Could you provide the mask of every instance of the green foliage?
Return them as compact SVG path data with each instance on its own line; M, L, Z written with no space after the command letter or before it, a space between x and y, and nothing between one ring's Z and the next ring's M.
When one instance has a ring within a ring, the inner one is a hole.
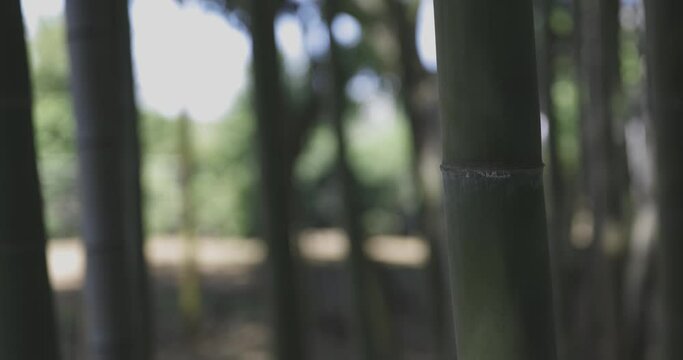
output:
M367 120L363 114L351 114L347 127L347 136L349 140L350 164L359 183L358 190L364 206L363 222L368 232L372 234L401 232L402 228L402 216L413 203L412 187L410 181L410 168L411 148L407 121L402 118L392 118ZM305 216L305 226L338 226L342 203L336 184L336 145L330 124L322 122L313 131L297 165L295 173L299 191L299 201L302 205Z
M75 127L68 88L68 67L65 43L65 29L63 20L59 18L42 23L30 47L34 96L34 118L38 156L38 166L40 171L47 229L50 236L57 237L73 236L79 231L79 209L77 195L77 181L76 177L77 161L75 153Z
M69 90L69 73L63 19L59 18L42 24L30 45L34 88L34 117L47 225L50 237L75 237L79 231L79 212L75 126ZM192 187L196 212L197 234L202 235L253 235L258 225L258 204L256 190L258 169L255 165L254 124L249 99L245 96L239 101L231 114L218 123L195 123L193 127L196 163ZM364 204L364 220L371 233L400 231L403 216L413 206L409 172L410 149L409 130L404 119L383 119L378 122L361 119L361 106L349 101L349 121L347 127L350 143L350 160L360 183L360 195ZM143 183L146 229L148 233L176 233L180 226L180 201L177 121L155 113L142 111L140 115L140 132L143 156ZM301 205L306 226L339 225L338 212L341 204L336 183L336 145L330 125L323 122L315 127L295 168L296 183L302 195L297 198ZM344 66L352 73L365 68L383 68L383 61L369 39L386 42L386 29L374 24L359 45L342 51ZM305 101L305 91L311 79L297 82L291 75L287 80L291 101L298 103ZM367 34L384 34L377 39Z
M155 156L157 155L172 156L176 153L178 146L178 124L171 119L167 118L160 114L149 111L142 111L140 115L139 124L140 134L142 146L142 152L147 156Z
M350 141L351 165L359 180L366 211L363 220L368 233L372 234L401 232L404 221L403 215L408 213L407 209L414 205L414 196L412 189L410 166L410 161L412 154L408 121L403 117L398 118L379 119L380 123L374 123L357 119L351 123L347 130Z
M558 124L558 131L559 153L562 162L570 172L578 172L580 151L579 144L579 114L578 109L579 105L578 90L575 78L572 59L565 56L558 56L555 63L556 78L551 90L556 108L556 113Z
M48 234L52 237L73 237L79 233L79 207L77 181L77 163L75 131L75 122L71 106L68 67L63 19L59 18L42 24L30 47L34 90L34 120ZM194 127L196 139L196 171L192 190L195 198L198 234L211 235L244 235L253 233L255 214L254 170L252 150L253 138L253 122L249 105L245 96L230 116L219 123L197 123ZM155 113L142 112L140 116L140 133L143 155L143 179L145 218L148 233L174 233L180 229L180 194L178 172L178 122Z
M557 56L555 63L556 78L552 88L552 93L556 108L558 121L559 151L562 161L570 172L576 173L579 168L580 145L579 108L579 96L576 78L574 60L571 55L562 54ZM643 68L638 46L638 39L636 33L626 31L622 32L620 57L622 82L626 94L639 91L642 84ZM570 14L564 9L557 9L557 17L562 18ZM619 114L624 113L623 104L617 103L615 107ZM554 20L550 21L564 21L566 20ZM622 102L627 100L621 98ZM571 21L570 17L566 21Z
M337 144L331 124L327 122L319 122L311 131L309 138L300 155L294 169L294 178L297 194L293 202L298 205L296 210L302 217L303 227L318 227L339 226L338 218L342 205L337 184L332 181L337 169Z
M612 100L613 113L615 117L614 121L619 122L625 121L633 115L633 109L634 99L642 98L644 89L643 84L644 73L643 72L644 66L638 45L639 37L638 33L631 30L624 29L620 32L619 67L620 87Z
M41 155L38 164L41 177L41 181L42 193L44 201L44 209L46 225L49 236L62 238L75 236L79 232L80 226L79 220L80 209L77 191L77 160L74 154L53 154L51 155Z
M314 182L333 170L335 163L337 150L337 146L331 125L326 123L322 123L312 130L307 148L300 156L296 165L295 174L298 180L304 183L310 183Z
M192 132L195 158L192 188L193 200L195 204L196 232L201 235L249 235L253 234L255 206L254 171L252 152L253 136L253 120L246 101L242 101L230 116L218 123L193 123ZM145 153L144 166L145 211L148 233L174 233L180 231L181 192L179 177L179 129L177 120L169 120L157 114L146 113L141 117L143 149Z
M355 172L363 184L371 186L391 183L397 181L396 177L409 169L409 161L411 154L409 139L409 129L406 121L402 119L391 119L385 124L375 125L356 119L347 131L349 139L353 139L351 143L351 156Z
M196 151L198 158L194 183L195 202L202 205L197 207L197 219L198 231L211 234L253 235L256 218L256 179L255 174L258 170L254 162L254 122L248 102L244 98L228 118L217 124L208 124L202 127L197 126L196 134L198 138Z
M75 127L70 99L67 97L68 93L52 93L38 96L34 104L35 123L37 131L37 141L39 148L41 159L55 155L75 155Z
M143 112L140 117L140 135L143 153L142 166L142 182L144 198L144 216L147 233L173 233L179 231L180 225L180 190L178 182L179 163L177 155L177 147L178 129L177 122L169 120L158 114Z
M627 91L640 86L642 84L643 74L643 67L638 46L638 34L632 31L623 31L621 38L621 60L621 74L624 86Z
M566 37L571 36L574 28L574 20L571 13L567 8L561 7L554 7L550 15L550 26L552 30L557 36L562 37Z
M65 26L62 18L56 18L44 22L40 24L36 37L30 46L31 56L32 70L34 78L34 89L39 96L47 93L64 94L68 89L68 62L66 48L66 41Z

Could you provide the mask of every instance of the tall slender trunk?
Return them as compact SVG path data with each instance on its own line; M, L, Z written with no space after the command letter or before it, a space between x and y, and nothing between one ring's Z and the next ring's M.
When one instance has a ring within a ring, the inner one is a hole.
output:
M7 0L0 3L0 41L3 45L3 53L0 59L0 358L10 360L39 359L60 359L51 291L48 278L45 251L46 236L42 213L42 201L37 170L32 117L32 103L29 71L20 4L18 0Z
M593 218L593 238L585 260L580 289L578 324L575 330L581 359L621 360L622 326L621 282L625 242L621 221L623 216L621 202L623 196L620 171L617 164L622 160L618 155L613 127L614 117L613 105L618 81L619 0L579 0L578 4L579 52L579 79L582 113L581 125L582 131L582 153L585 188Z
M150 281L145 254L145 234L143 220L143 199L141 185L141 160L142 154L138 126L139 122L135 96L130 37L130 22L127 10L123 17L119 37L120 61L124 68L122 74L124 82L123 87L124 94L123 98L125 110L124 154L126 190L126 240L129 265L127 266L132 288L131 305L132 311L134 336L139 340L135 342L135 359L150 360L154 358L154 321Z
M637 91L632 95L629 104L632 109L629 113L630 118L626 124L625 137L628 153L628 165L631 182L631 197L633 201L633 216L631 227L628 256L624 272L624 312L626 352L629 360L646 360L654 345L653 337L655 333L653 326L655 318L654 305L659 303L657 268L658 262L656 247L656 232L657 216L655 195L654 138L652 119L650 115L647 81L647 73L640 80ZM644 47L646 34L645 23L641 22L635 30L640 58L645 59L647 55ZM640 0L630 11L644 13L644 3Z
M507 360L556 359L551 293L551 282L545 217L538 101L534 52L534 24L531 0L513 2L496 0L436 0L435 5L440 94L444 140L444 161L442 166L446 195L445 204L458 360Z
M558 221L564 210L564 185L563 170L559 159L557 119L552 96L552 86L555 80L554 67L554 52L555 36L550 25L550 16L555 0L536 0L538 15L537 47L539 94L540 111L545 115L548 126L548 170L551 179L550 192L552 201L551 213L552 223L549 227L553 236L558 237L561 230Z
M569 331L566 327L567 321L571 316L566 295L566 285L567 275L565 269L566 256L569 247L568 228L568 215L565 197L564 172L560 161L558 147L558 124L552 94L552 86L555 80L554 65L554 52L555 36L550 25L551 13L555 0L535 0L537 27L537 48L539 96L540 111L546 119L548 131L547 154L550 183L549 194L550 199L549 226L551 263L553 283L555 316L557 336L558 358L563 360L568 358L566 335Z
M179 283L179 303L181 314L185 323L186 330L190 336L196 335L199 329L201 318L201 293L199 272L197 266L197 240L195 234L195 216L192 192L192 180L194 172L193 149L191 121L184 113L179 120L179 149L181 206L181 235L183 243L183 259L182 270Z
M330 46L329 53L329 69L330 110L337 146L337 167L343 207L344 227L350 243L349 265L352 278L356 327L356 337L359 341L361 359L367 360L384 359L383 355L378 346L376 335L373 325L373 320L378 315L373 312L373 303L371 297L371 273L370 264L364 252L365 234L361 221L361 210L359 193L357 189L357 181L350 167L348 156L349 152L344 124L345 110L345 76L343 66L341 62L339 47L332 32L332 23L338 11L338 0L326 0L324 6L325 18L328 26Z
M683 252L683 157L683 142L680 137L683 132L683 29L680 22L683 11L683 3L675 0L645 0L647 34L648 78L650 82L650 97L656 137L656 156L659 218L660 255L659 259L663 301L663 343L662 360L671 360L683 358L683 282L683 263L681 259Z
M290 225L291 173L285 160L288 148L285 137L287 126L283 112L284 108L280 69L274 35L274 23L276 12L277 0L250 1L251 21L251 30L253 46L254 102L257 121L260 162L261 166L261 181L265 235L269 249L268 253L273 285L274 346L275 358L279 360L299 360L304 358L304 350L301 333L302 329L300 313L299 296Z
M452 344L453 334L449 303L451 297L445 274L442 233L439 213L440 209L439 196L434 196L429 189L429 174L426 174L425 164L431 154L428 144L430 132L430 122L437 122L436 117L430 117L430 105L422 95L426 86L427 76L419 61L416 40L416 11L410 13L402 0L387 0L394 21L401 54L401 97L411 130L411 139L413 148L411 170L417 201L417 213L419 230L429 243L431 256L427 269L431 278L435 325L435 342L439 358L452 359L455 350Z
M133 90L127 1L92 2L83 0L68 0L66 5L72 85L77 125L83 231L85 241L87 266L85 292L87 348L90 359L146 359L150 358L149 335L150 321L148 307L146 271L142 249L142 227L140 205L139 164L139 148L137 136L137 122Z

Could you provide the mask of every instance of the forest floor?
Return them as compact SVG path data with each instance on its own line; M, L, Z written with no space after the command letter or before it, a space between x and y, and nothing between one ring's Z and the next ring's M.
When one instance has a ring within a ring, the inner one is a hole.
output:
M190 337L178 310L178 282L183 253L182 241L175 237L153 237L147 244L146 253L151 269L153 289L156 350L156 360L269 360L270 336L268 325L266 273L264 268L265 250L259 241L247 239L198 238L197 261L201 277L202 301L202 321L198 331ZM430 277L425 267L430 253L424 242L417 238L384 236L371 239L366 249L371 258L387 314L387 347L394 353L388 356L392 360L411 360L434 359L434 315ZM344 237L338 230L304 232L298 244L303 259L300 271L305 292L304 318L306 350L310 360L351 360L358 359L351 304L350 278L345 263L348 246ZM56 292L56 300L61 327L62 349L66 360L83 360L82 283L84 264L82 247L77 239L60 239L49 242L48 255L51 280Z

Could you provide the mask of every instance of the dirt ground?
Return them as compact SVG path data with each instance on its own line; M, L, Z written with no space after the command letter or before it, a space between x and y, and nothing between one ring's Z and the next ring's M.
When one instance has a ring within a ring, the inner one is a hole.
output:
M253 360L270 359L266 274L263 264L265 256L262 246L255 240L201 239L198 254L201 279L203 316L199 332L191 337L185 329L178 311L177 286L182 251L181 241L173 238L154 238L148 243L147 256L151 265L154 305L156 359L167 360ZM435 358L433 328L434 314L431 296L431 281L424 267L427 260L425 247L419 239L386 237L373 240L367 249L372 258L381 294L385 300L388 332L387 345L393 352L391 359L419 360ZM305 292L304 317L307 358L313 360L350 360L358 358L351 306L350 278L344 260L347 250L344 240L336 231L310 233L302 241L301 277ZM51 241L49 260L61 328L63 359L83 360L83 330L81 286L83 267L82 249L76 240Z

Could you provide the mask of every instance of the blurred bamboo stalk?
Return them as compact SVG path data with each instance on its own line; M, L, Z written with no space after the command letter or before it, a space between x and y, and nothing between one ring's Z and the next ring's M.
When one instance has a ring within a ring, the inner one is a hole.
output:
M77 126L83 225L87 257L85 300L88 356L93 359L148 359L153 356L146 267L143 252L143 237L140 200L139 168L140 164L130 47L128 3L119 1L93 2L78 0L68 0L66 7L72 85Z
M32 112L31 84L20 1L8 0L0 3L0 41L3 45L3 51L0 57L0 359L14 360L35 359L60 359L52 294L49 283L45 253L46 236L42 212L42 201L36 161Z
M418 57L416 37L417 17L417 7L415 3L407 4L401 0L386 0L393 22L400 51L401 79L400 97L411 128L412 151L411 168L414 189L416 194L417 207L418 230L429 244L431 253L427 270L431 279L435 338L435 343L439 358L452 359L455 352L453 328L450 304L451 296L447 279L444 235L440 213L441 209L441 194L430 187L431 170L428 166L430 157L437 157L429 142L434 136L437 119L432 109L433 102L425 96L426 88L433 86L426 71L422 66Z
M582 359L607 360L623 359L624 328L622 292L625 251L627 242L622 199L626 193L621 163L625 158L623 147L617 146L617 140L623 133L623 126L617 126L615 106L620 87L619 44L620 35L619 0L578 0L576 9L578 36L578 76L581 116L583 190L592 222L592 234L588 248L581 258L583 264L577 298L577 310L573 339ZM615 128L621 129L621 135Z
M337 144L337 170L339 175L340 193L343 200L343 225L350 243L349 266L351 274L353 290L353 305L355 316L356 337L360 350L360 358L364 360L389 359L394 358L390 354L393 350L390 344L388 319L379 279L365 253L366 233L362 223L362 211L357 180L351 168L346 128L344 123L346 104L345 86L347 78L341 57L341 49L334 36L332 24L340 9L340 0L325 0L323 6L324 16L328 29L330 45L329 54L329 86L330 114Z
M683 3L676 0L645 0L647 44L649 92L649 97L655 130L659 228L659 271L662 296L662 360L671 360L683 358L683 281L683 207L683 142L680 137L683 132L683 28L681 24L681 14L683 14Z
M274 348L274 355L276 360L300 360L304 358L304 348L302 332L299 285L296 269L291 232L291 169L288 165L287 119L277 49L275 40L274 27L278 1L272 0L251 1L248 8L251 19L250 29L252 38L253 66L253 100L257 123L258 145L261 173L260 179L264 230L264 237L269 248L268 255L272 288L272 304Z
M179 306L186 330L191 337L196 336L200 329L202 314L202 305L201 284L197 261L197 238L195 234L195 216L193 196L194 153L193 149L191 121L186 114L182 114L178 120L179 132L179 163L181 202L181 236L183 240L183 259L179 285Z
M547 123L547 175L550 181L549 192L549 211L548 215L549 243L553 284L555 317L557 336L557 355L559 360L566 360L570 358L567 347L568 321L571 317L570 304L566 295L567 291L568 274L566 269L567 255L569 251L569 217L566 196L565 174L559 155L559 136L558 123L552 91L552 87L555 81L555 52L556 38L551 25L551 16L556 4L554 0L535 0L537 61L539 92L539 102L542 119Z

